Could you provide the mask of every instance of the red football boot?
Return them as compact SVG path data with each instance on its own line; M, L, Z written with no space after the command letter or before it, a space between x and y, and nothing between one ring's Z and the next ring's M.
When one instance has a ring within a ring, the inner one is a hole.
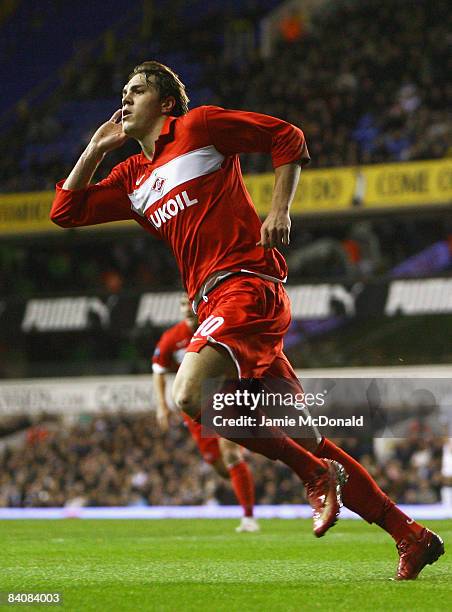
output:
M327 468L327 471L306 484L307 499L313 510L313 529L315 537L322 537L330 527L336 523L342 504L342 489L347 481L348 476L341 464L336 461L327 459L321 459Z
M416 579L421 570L428 564L433 564L440 556L444 554L444 545L443 541L438 535L424 527L419 538L413 536L413 540L404 539L399 541L397 548L400 556L395 580L412 580Z

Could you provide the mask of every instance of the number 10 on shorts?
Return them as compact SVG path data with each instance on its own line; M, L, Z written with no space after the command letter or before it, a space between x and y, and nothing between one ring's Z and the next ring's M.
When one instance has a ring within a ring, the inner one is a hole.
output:
M193 336L198 336L206 337L210 335L220 327L224 322L224 317L217 317L210 315L198 328Z

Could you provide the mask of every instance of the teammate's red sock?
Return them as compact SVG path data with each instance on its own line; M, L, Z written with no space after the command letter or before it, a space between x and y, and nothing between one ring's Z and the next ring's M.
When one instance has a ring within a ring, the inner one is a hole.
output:
M249 517L253 517L254 501L254 481L252 473L249 467L245 461L241 461L228 469L232 486L237 499L244 510L244 516Z
M363 466L328 439L323 438L315 454L319 457L333 459L339 462L343 465L349 476L348 480L342 491L342 498L345 506L358 514L368 522L377 524L386 531L397 541L403 538L418 536L423 527L405 515L379 487L375 481Z

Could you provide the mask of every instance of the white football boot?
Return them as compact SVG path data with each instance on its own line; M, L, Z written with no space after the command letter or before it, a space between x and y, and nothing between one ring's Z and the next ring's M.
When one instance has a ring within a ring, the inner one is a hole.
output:
M260 531L260 526L255 518L251 517L243 517L239 526L234 530L239 533L242 532L256 532Z

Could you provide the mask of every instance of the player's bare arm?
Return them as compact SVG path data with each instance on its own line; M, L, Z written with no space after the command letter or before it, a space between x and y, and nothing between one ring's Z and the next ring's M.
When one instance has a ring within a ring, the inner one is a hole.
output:
M291 163L280 166L275 169L275 182L272 200L271 209L263 223L261 229L261 238L257 245L267 248L286 246L290 244L290 232L291 222L289 213L291 204L293 200L299 180L301 167L299 163Z
M122 110L120 109L113 114L111 118L97 129L86 148L83 152L64 184L62 188L72 190L83 189L89 185L96 170L106 153L122 146L129 137L124 133L122 125Z
M156 415L158 424L163 431L167 431L169 427L169 418L170 410L166 398L166 374L154 372L153 375L153 382L156 400Z

